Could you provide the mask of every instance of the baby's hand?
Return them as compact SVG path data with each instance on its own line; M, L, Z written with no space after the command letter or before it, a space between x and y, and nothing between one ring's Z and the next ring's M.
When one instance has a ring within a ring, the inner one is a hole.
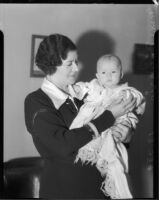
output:
M97 109L93 106L95 105L91 104L93 105L86 103L80 108L79 114L80 112L80 115L87 117L91 115L92 115L92 114L97 112Z
M79 85L73 85L73 90L74 88L75 93L79 94L81 91L81 89Z
M126 120L121 123L116 123L111 127L112 133L113 136L116 142L124 142L129 135L130 134L130 130L132 126L131 127L131 122L127 120Z
M93 114L94 110L94 106L88 104L84 104L80 109L77 115L73 121L70 127L70 129L77 128L81 127L89 122L90 122L94 115Z
M76 98L80 99L81 100L84 98L88 91L87 83L79 82L77 83L74 85L73 84L74 93L76 94Z
M78 112L78 116L79 116L85 119L85 121L84 119L85 123L87 123L91 121L91 120L96 118L97 117L98 117L100 109L100 107L98 106L94 106L94 104L86 103L80 108L79 114Z

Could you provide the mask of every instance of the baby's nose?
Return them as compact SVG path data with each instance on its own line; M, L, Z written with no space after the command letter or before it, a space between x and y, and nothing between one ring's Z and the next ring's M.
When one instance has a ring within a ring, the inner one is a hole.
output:
M105 76L107 80L111 80L112 79L111 75L106 74L108 75Z

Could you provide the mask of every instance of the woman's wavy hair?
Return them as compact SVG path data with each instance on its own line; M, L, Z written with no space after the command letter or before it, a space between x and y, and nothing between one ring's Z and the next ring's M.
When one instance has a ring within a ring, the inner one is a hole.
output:
M62 63L62 58L64 61L67 57L68 52L71 51L77 50L77 48L75 44L66 36L59 34L51 34L53 35L46 36L40 44L35 58L35 62L39 69L41 69L45 74L46 75L50 75L56 72L56 67L61 65Z

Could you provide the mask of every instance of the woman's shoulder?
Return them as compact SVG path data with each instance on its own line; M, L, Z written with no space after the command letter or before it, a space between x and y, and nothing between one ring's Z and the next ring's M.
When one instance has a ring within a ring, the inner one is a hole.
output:
M41 88L38 89L29 93L26 97L27 98L32 98L41 97L45 96L45 94L42 90Z
M25 121L27 129L30 133L33 133L33 127L35 120L38 116L43 117L41 118L45 121L49 121L52 120L53 113L57 113L57 111L55 108L55 107L52 102L46 94L40 89L37 90L32 92L27 95L25 99L24 105Z
M41 106L44 105L42 106L46 105L49 106L49 104L52 108L53 105L51 99L42 91L43 90L39 88L38 90L37 88L37 90L30 93L26 96L25 100L25 104L30 104L30 106L39 106L37 105Z
M45 94L41 88L38 89L34 91L29 93L26 97L26 99L34 99L38 98L43 99L48 99L49 97Z

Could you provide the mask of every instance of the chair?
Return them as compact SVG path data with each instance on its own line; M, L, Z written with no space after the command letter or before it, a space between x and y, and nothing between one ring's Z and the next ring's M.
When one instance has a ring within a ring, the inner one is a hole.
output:
M44 164L44 160L40 157L26 157L22 158L18 158L12 159L4 163L3 170L4 190L3 198L39 198L40 178L41 172L43 168Z

